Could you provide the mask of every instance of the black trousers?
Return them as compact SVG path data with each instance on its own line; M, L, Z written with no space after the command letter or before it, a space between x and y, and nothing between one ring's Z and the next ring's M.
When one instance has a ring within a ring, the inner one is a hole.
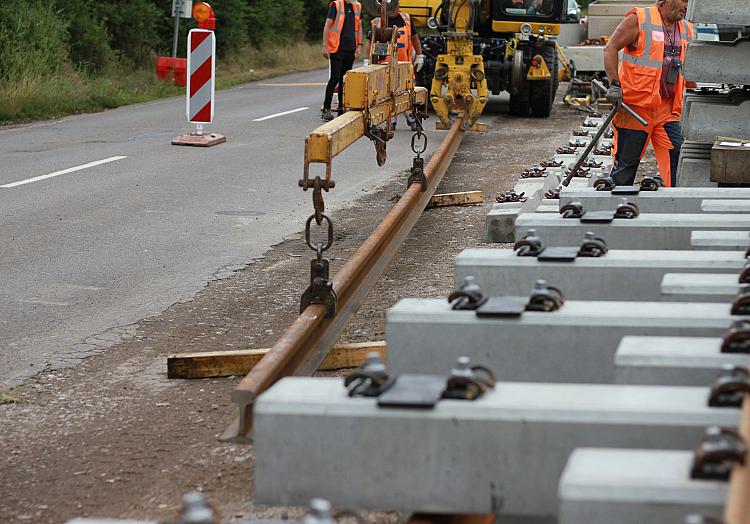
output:
M339 113L342 113L343 103L343 80L345 73L352 69L355 58L355 50L349 51L339 50L337 53L331 54L329 58L330 62L330 77L326 89L323 110L330 110L333 94L337 84L339 87Z

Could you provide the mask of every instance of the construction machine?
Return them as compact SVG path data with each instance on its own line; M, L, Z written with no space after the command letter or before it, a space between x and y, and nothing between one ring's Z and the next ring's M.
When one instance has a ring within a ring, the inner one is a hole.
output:
M498 94L507 90L510 94L510 113L514 115L544 117L550 114L559 80L566 75L572 75L566 62L561 63L561 54L556 38L568 13L568 0L401 0L399 8L410 15L414 25L419 31L425 61L423 69L416 75L417 84L430 89L430 103L444 126L450 125L451 114L464 113L467 126L473 125L485 107L489 93ZM374 16L380 13L381 4L380 0L364 0L364 9ZM390 13L399 5L399 0L390 0L387 5Z

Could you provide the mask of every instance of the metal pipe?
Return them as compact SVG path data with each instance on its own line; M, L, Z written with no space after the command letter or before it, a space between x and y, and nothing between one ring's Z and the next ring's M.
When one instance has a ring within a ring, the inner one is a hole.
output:
M462 113L454 122L449 132L435 152L425 168L425 176L428 182L426 191L421 191L421 184L412 184L364 243L356 251L332 280L338 298L336 315L331 319L325 319L325 306L316 304L308 306L273 345L267 353L239 384L232 394L232 399L239 407L239 417L225 432L221 439L236 442L247 443L252 429L252 412L255 399L278 380L289 375L311 375L320 365L350 319L359 308L410 232L438 186L454 155L464 135Z
M645 127L649 124L639 115L623 102L618 105L615 105L610 112L596 134L587 146L566 177L561 183L559 187L567 187L580 169L590 153L598 143L605 131L621 108L625 110L635 118L640 123ZM596 80L592 80L592 84L598 88L606 91L605 86Z
M173 43L172 58L177 58L178 42L179 30L181 9L183 0L176 0L175 5L175 19L173 37Z

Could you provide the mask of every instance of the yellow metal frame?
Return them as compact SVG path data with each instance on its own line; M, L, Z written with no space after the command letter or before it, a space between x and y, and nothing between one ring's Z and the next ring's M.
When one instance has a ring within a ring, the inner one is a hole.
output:
M473 54L472 34L467 31L465 19L459 18L456 23L457 33L447 33L447 53L437 57L436 69L432 81L430 93L430 101L444 128L451 125L451 113L464 112L464 129L470 129L482 113L488 98L488 91L482 56Z
M531 59L537 61L539 65L535 66L531 66L527 74L527 79L531 81L546 80L551 79L552 76L546 63L542 55L538 54Z

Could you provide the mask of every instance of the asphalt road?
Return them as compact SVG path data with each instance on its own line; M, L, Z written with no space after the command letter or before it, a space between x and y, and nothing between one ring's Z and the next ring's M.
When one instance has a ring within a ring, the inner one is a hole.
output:
M207 130L226 134L228 142L208 149L170 146L172 137L191 130L186 121L183 97L19 127L0 128L0 218L2 222L2 248L0 254L0 383L9 388L40 371L73 365L133 332L132 325L192 296L213 279L226 277L293 233L300 231L311 210L311 194L296 187L302 172L304 136L320 124L319 113L327 71L316 71L248 84L217 93L215 122ZM383 168L376 166L372 144L364 138L334 161L335 189L325 197L329 210L348 204L411 165L410 134L401 117L396 139L389 144L389 160ZM429 154L443 136L429 120Z

